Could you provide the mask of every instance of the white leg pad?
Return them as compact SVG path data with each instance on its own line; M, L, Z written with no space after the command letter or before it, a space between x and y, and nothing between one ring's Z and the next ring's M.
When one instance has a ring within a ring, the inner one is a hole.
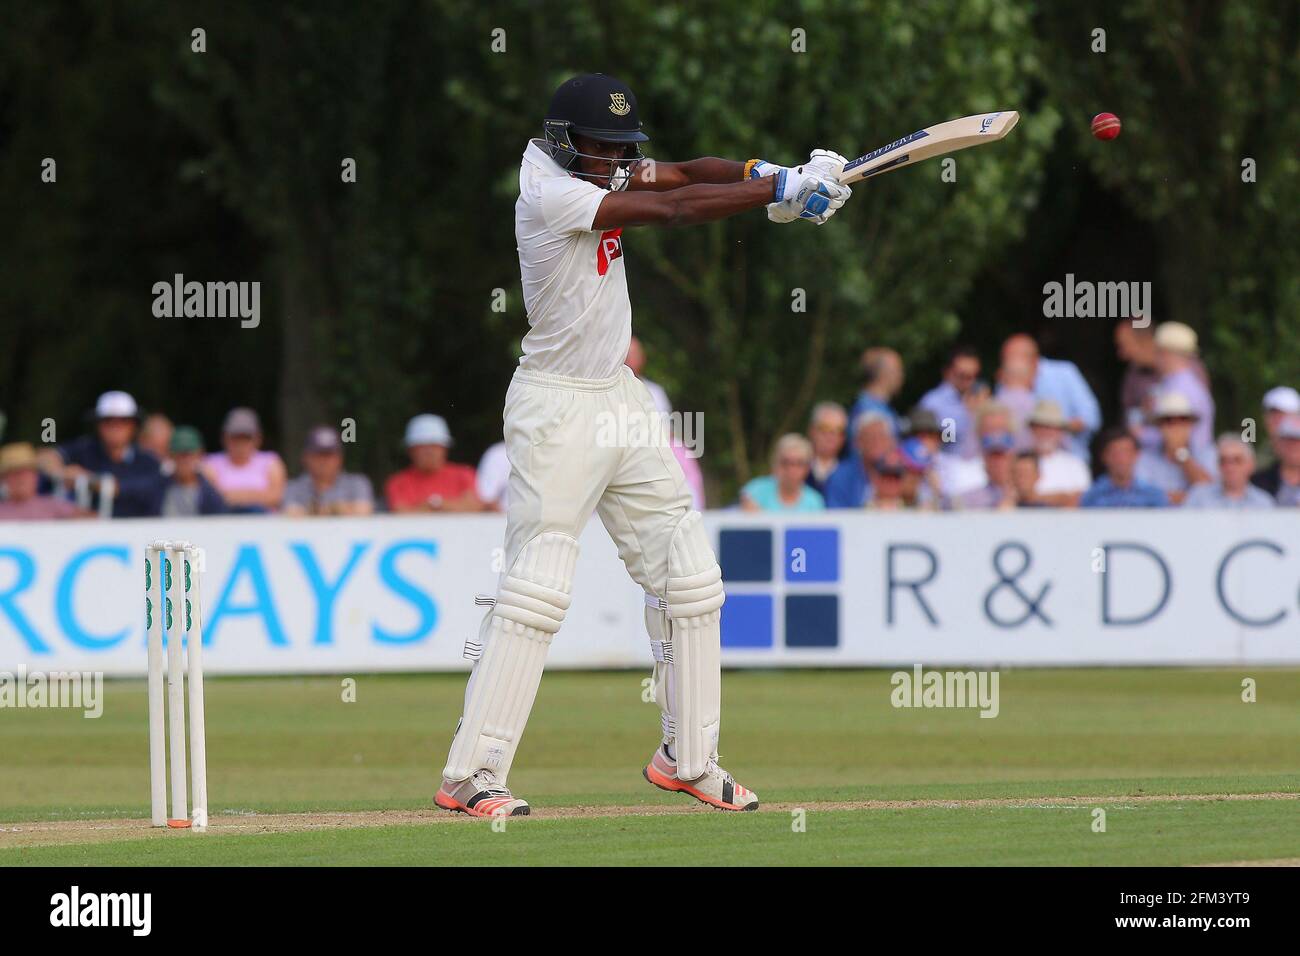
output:
M492 770L504 785L537 692L550 642L562 623L569 603L578 545L572 536L558 532L545 532L527 543L503 580L494 605L486 617L475 643L482 647L467 686L463 713L442 775L449 781L463 780L480 769Z
M707 761L716 758L720 723L721 696L720 653L720 612L725 599L721 573L698 512L690 512L677 527L670 546L669 575L663 600L648 595L646 619L655 658L655 690L663 715L664 740L673 745L680 780L693 780L705 772Z

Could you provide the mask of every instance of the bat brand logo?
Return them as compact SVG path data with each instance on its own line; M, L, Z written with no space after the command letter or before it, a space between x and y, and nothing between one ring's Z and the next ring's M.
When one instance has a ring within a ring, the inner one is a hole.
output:
M624 116L628 114L631 108L627 101L625 94L620 92L610 93L610 112L618 116Z
M601 234L597 249L597 270L599 275L603 276L607 273L610 263L615 259L621 258L623 254L621 242L621 227Z
M1001 113L994 113L987 116L981 121L979 132L982 134L987 133L992 123Z
M925 130L921 130L872 151L847 164L843 170L847 172L872 161L897 149L910 144L929 135Z

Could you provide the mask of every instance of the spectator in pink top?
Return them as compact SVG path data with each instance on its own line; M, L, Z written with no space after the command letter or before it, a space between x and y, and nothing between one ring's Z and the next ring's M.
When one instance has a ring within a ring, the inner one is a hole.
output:
M204 462L205 474L227 503L229 511L236 513L262 513L277 510L282 502L287 481L285 465L277 453L261 450L262 432L258 415L250 408L234 408L226 417L222 431L223 451L209 455Z

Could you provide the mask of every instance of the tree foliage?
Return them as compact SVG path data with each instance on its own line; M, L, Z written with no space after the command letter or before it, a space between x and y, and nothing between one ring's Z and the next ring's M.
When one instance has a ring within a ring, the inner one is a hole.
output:
M74 421L99 390L115 386L204 429L210 440L226 408L246 402L266 411L271 439L291 454L312 422L356 419L358 441L350 463L379 477L396 463L405 418L425 409L447 414L468 459L500 436L501 401L525 327L512 229L519 155L539 124L552 88L568 75L589 69L617 74L637 90L653 156L667 161L707 154L795 163L818 145L854 155L955 115L1019 108L1022 124L999 146L957 154L955 183L936 161L859 185L847 209L826 227L770 224L759 212L709 226L625 234L635 328L679 409L705 413L705 465L722 499L764 460L776 435L801 427L814 400L853 395L856 356L867 344L893 345L912 367L929 363L959 336L987 347L1013 317L982 315L980 282L1024 289L1034 283L1013 250L1048 241L1043 257L1068 266L1068 235L1099 224L1077 195L1047 191L1049 170L1080 171L1153 225L1169 316L1191 321L1216 348L1209 359L1235 398L1255 394L1259 375L1298 377L1300 349L1286 327L1300 296L1296 255L1296 15L1294 5L1131 0L1095 15L1075 5L996 0L672 4L425 1L374 4L291 0L187 10L161 3L6 6L0 21L0 214L4 218L0 397L13 437L34 438L41 418ZM149 313L151 284L175 275L263 282L262 327L157 320ZM1086 117L1106 107L1126 121L1121 140L1101 145L1086 137ZM1109 53L1088 52L1090 30L1108 27ZM39 183L42 157L59 159L58 184ZM1259 183L1241 183L1240 160L1258 160ZM194 27L207 30L207 53L190 51ZM341 182L341 162L356 159L357 183ZM494 290L505 290L507 311L492 312ZM805 292L807 312L791 311L796 289ZM1133 250L1134 237L1114 236L1116 248Z

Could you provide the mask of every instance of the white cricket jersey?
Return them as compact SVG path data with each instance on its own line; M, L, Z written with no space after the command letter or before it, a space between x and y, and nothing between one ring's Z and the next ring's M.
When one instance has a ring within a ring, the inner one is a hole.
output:
M521 368L585 379L603 379L614 375L625 363L631 336L631 310L622 258L621 229L593 233L592 224L606 190L562 170L536 142L530 143L523 156L520 173L520 194L516 204L516 237L525 306L530 329L522 341Z

